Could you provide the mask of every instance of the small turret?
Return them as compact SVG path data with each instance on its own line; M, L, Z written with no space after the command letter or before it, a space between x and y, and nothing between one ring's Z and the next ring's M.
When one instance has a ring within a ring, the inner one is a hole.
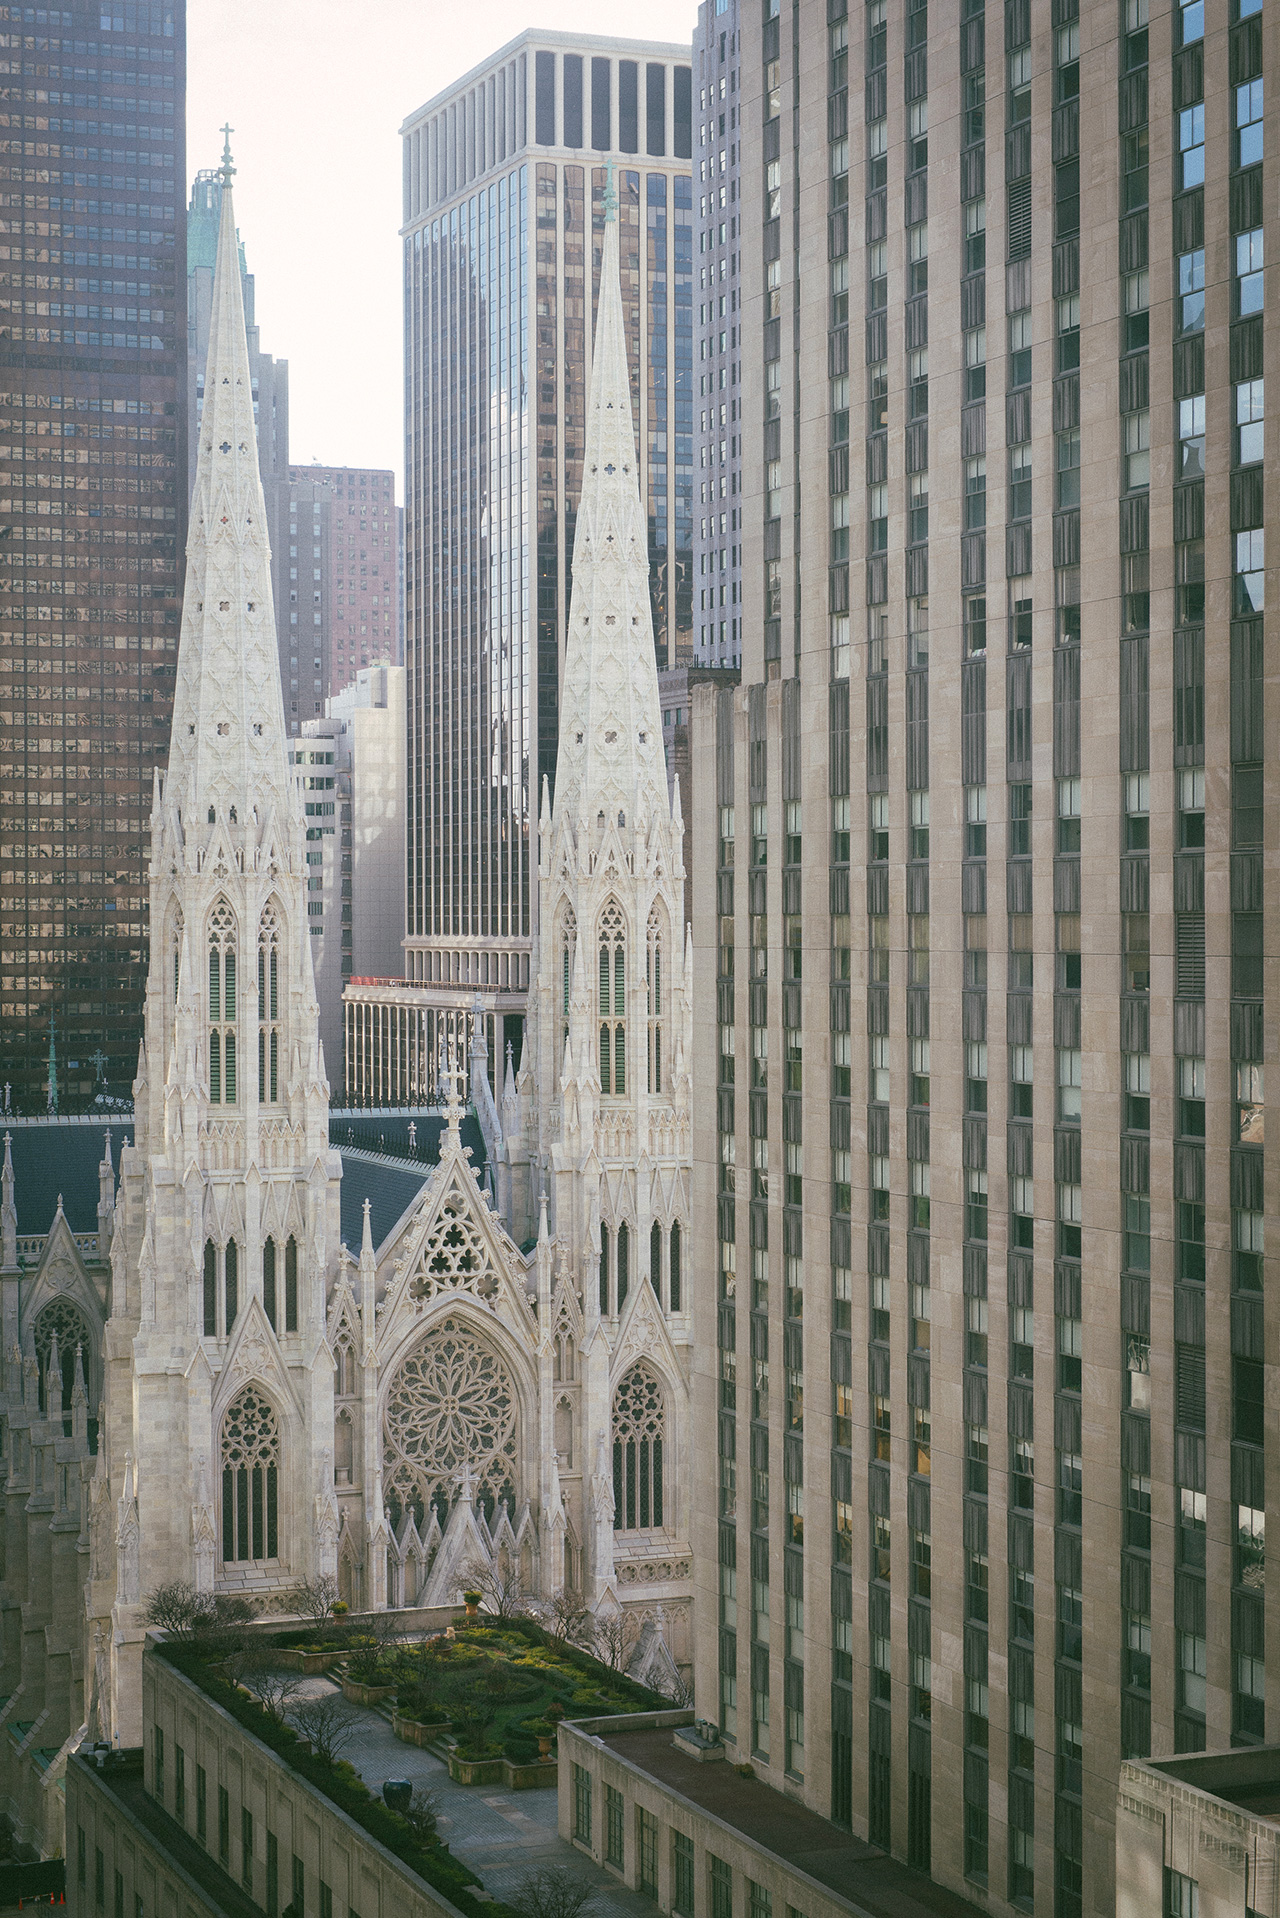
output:
M109 1260L115 1201L115 1177L112 1156L111 1132L109 1128L105 1132L104 1156L99 1166L99 1179L100 1187L97 1214L97 1259L104 1263Z
M3 1167L0 1171L0 1265L6 1270L14 1270L17 1266L17 1218L15 1200L15 1184L11 1148L11 1135L7 1131L4 1136L4 1150Z

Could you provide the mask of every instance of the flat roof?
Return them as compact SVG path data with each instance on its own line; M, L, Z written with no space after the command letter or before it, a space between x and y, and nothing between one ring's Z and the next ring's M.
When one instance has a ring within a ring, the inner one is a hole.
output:
M71 1754L67 1763L87 1773L93 1787L116 1802L122 1825L133 1824L153 1843L170 1868L185 1881L188 1898L198 1898L205 1908L226 1918L262 1918L262 1908L253 1902L205 1846L199 1843L144 1788L143 1752L138 1747L113 1752L100 1772L86 1748Z
M1171 1778L1222 1801L1255 1818L1280 1826L1280 1745L1184 1755L1173 1759L1150 1759L1140 1762L1146 1769Z
M601 1745L830 1889L865 1909L874 1918L977 1918L981 1908L842 1829L755 1777L744 1777L730 1761L702 1763L675 1749L669 1727L598 1734Z
M692 64L692 41L671 43L620 37L530 28L520 33L440 90L406 116L399 130L402 135L421 119L437 111L466 89L523 50L530 49L556 50L592 54L664 58Z

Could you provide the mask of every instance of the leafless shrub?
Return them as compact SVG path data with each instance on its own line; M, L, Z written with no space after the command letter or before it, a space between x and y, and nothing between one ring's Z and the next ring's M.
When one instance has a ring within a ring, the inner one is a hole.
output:
M481 1594L481 1601L486 1611L497 1620L504 1621L530 1615L531 1606L524 1589L518 1565L495 1565L473 1562L464 1569L468 1586Z
M300 1615L310 1618L317 1624L322 1624L328 1619L338 1598L337 1582L332 1575L325 1574L312 1578L304 1579L296 1592L297 1609Z
M329 1692L299 1701L289 1713L289 1721L300 1736L308 1740L314 1753L330 1764L335 1764L354 1737L360 1722L361 1714L338 1693Z
M639 1620L626 1611L619 1611L597 1614L593 1622L592 1651L601 1662L616 1672L624 1674L639 1644L642 1628Z
M577 1874L561 1866L548 1866L526 1874L505 1901L518 1918L577 1918L595 1895L595 1887Z

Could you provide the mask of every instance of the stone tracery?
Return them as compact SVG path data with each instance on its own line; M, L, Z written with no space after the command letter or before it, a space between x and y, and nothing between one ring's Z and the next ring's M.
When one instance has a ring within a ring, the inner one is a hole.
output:
M88 1327L80 1310L66 1297L52 1299L41 1311L35 1322L34 1341L39 1371L41 1403L49 1413L55 1409L49 1402L47 1377L53 1338L57 1339L61 1386L56 1398L56 1409L66 1412L70 1409L74 1386L76 1351L81 1351L87 1391L90 1387L92 1372L92 1347Z
M517 1481L518 1406L514 1388L503 1363L456 1315L443 1319L403 1361L392 1384L383 1418L384 1497L391 1522L397 1529L406 1510L411 1512L420 1531L424 1527L428 1507L434 1506L445 1522L466 1469L478 1504L488 1515L501 1500L514 1507Z
M659 1379L645 1366L635 1365L621 1379L614 1398L613 1429L614 1528L619 1531L647 1530L663 1525L665 1496L664 1471L666 1420L664 1395Z
M498 1280L482 1236L463 1207L453 1203L445 1205L422 1250L418 1270L409 1287L409 1297L421 1306L442 1291L462 1288L487 1301L498 1292Z

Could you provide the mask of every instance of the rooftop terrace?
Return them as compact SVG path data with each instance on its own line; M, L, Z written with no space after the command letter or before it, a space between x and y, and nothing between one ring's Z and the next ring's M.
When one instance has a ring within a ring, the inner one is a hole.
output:
M702 1763L674 1748L669 1727L601 1732L600 1744L654 1780L717 1818L875 1918L976 1918L980 1908L833 1824L753 1776L745 1777L730 1762Z

